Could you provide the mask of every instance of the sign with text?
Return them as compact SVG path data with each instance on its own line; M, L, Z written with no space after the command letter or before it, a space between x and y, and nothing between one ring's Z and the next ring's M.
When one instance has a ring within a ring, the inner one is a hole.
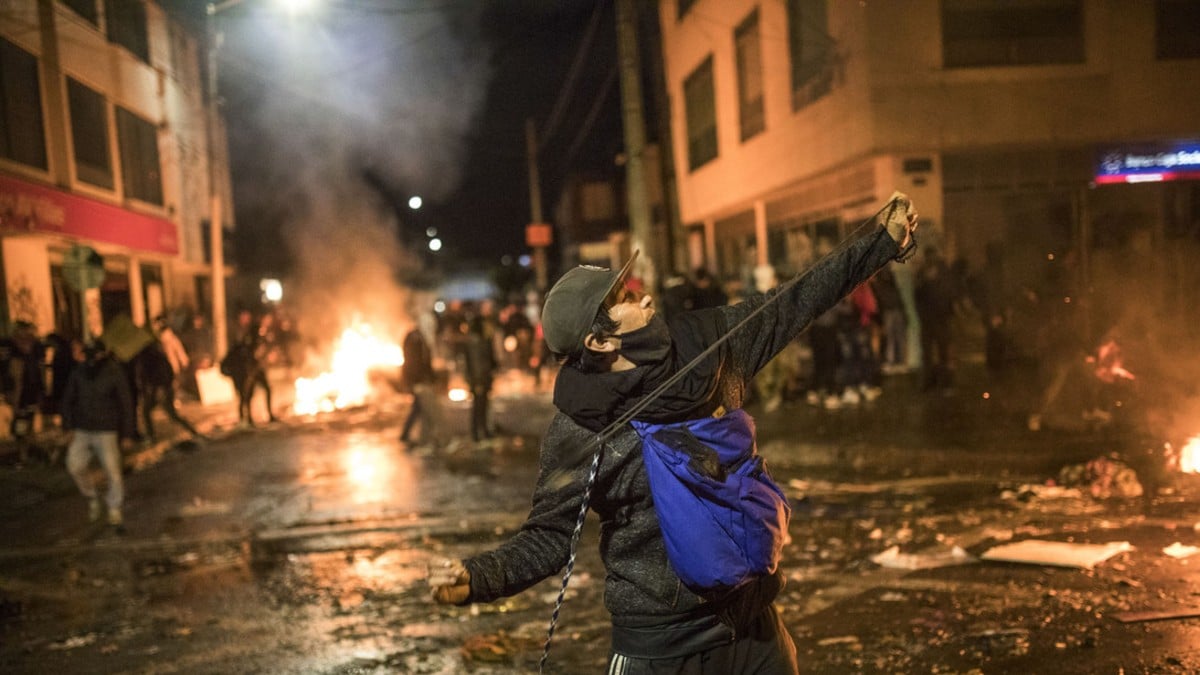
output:
M526 245L532 248L547 247L551 245L553 238L553 234L552 225L545 223L532 223L526 226Z
M95 199L78 195L0 174L0 231L52 234L122 245L136 250L174 255L179 253L178 229L170 220L140 213Z
M1102 184L1156 182L1184 180L1200 180L1200 142L1170 144L1130 146L1103 149L1100 153L1094 182Z

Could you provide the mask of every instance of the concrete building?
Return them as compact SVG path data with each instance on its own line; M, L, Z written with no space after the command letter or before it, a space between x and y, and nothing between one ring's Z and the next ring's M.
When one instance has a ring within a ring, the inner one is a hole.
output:
M78 337L85 309L64 273L79 245L92 248L103 258L99 286L82 294L91 333L97 335L112 318L126 313L139 325L167 310L188 309L210 312L211 272L207 226L210 208L209 157L215 155L215 173L227 224L232 214L223 127L217 121L216 144L212 150L197 39L153 2L142 0L5 0L0 15L0 239L3 251L4 323L31 321L43 335L55 329Z
M662 0L659 5L681 217L688 231L690 263L708 265L728 282L748 284L754 267L769 264L788 275L812 262L822 242L836 243L875 211L895 189L912 194L922 216L921 242L978 269L988 266L1012 286L1053 276L1052 266L1077 276L1097 299L1128 281L1119 269L1133 267L1146 274L1155 302L1193 312L1200 278L1193 261L1200 249L1200 69L1200 3L1177 0L1114 2L1107 0L887 0L864 2L821 0Z

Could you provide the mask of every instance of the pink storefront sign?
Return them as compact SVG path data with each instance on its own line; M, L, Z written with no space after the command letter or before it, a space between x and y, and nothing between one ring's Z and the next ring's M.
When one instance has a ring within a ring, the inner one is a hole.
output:
M168 220L135 212L88 197L80 196L6 176L0 174L0 232L7 233L17 232L62 235L70 238L110 243L141 251L175 255L179 252L178 232L175 224Z

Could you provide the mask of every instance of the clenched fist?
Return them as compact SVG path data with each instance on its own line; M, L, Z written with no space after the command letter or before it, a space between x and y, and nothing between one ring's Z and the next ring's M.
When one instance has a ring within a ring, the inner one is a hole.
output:
M432 591L432 596L435 601L442 604L453 604L457 605L466 602L470 592L470 573L460 561L447 559L435 559L428 564L428 581Z

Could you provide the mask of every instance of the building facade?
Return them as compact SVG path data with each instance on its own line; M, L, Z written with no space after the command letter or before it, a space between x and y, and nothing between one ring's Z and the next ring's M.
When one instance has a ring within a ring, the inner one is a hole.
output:
M153 2L142 0L6 0L0 16L0 241L2 249L5 324L29 320L43 334L53 331L80 337L85 319L92 336L102 333L105 324L124 313L140 326L160 313L178 310L210 312L211 274L208 222L211 208L210 176L214 176L228 224L232 213L223 125L208 115L197 39ZM96 288L77 291L69 270L81 245L98 252L103 266Z
M1047 266L1067 267L1098 298L1119 284L1129 256L1145 256L1156 300L1181 307L1200 284L1190 259L1200 252L1200 87L1200 3L1177 0L1114 2L1107 0L886 0L868 3L827 0L661 0L660 10L681 218L687 229L691 263L708 265L730 283L747 282L756 266L771 264L784 274L796 273L870 217L895 189L911 194L922 216L921 243L971 267L1002 273L1011 286L1047 276ZM1128 159L1132 170L1112 169Z

